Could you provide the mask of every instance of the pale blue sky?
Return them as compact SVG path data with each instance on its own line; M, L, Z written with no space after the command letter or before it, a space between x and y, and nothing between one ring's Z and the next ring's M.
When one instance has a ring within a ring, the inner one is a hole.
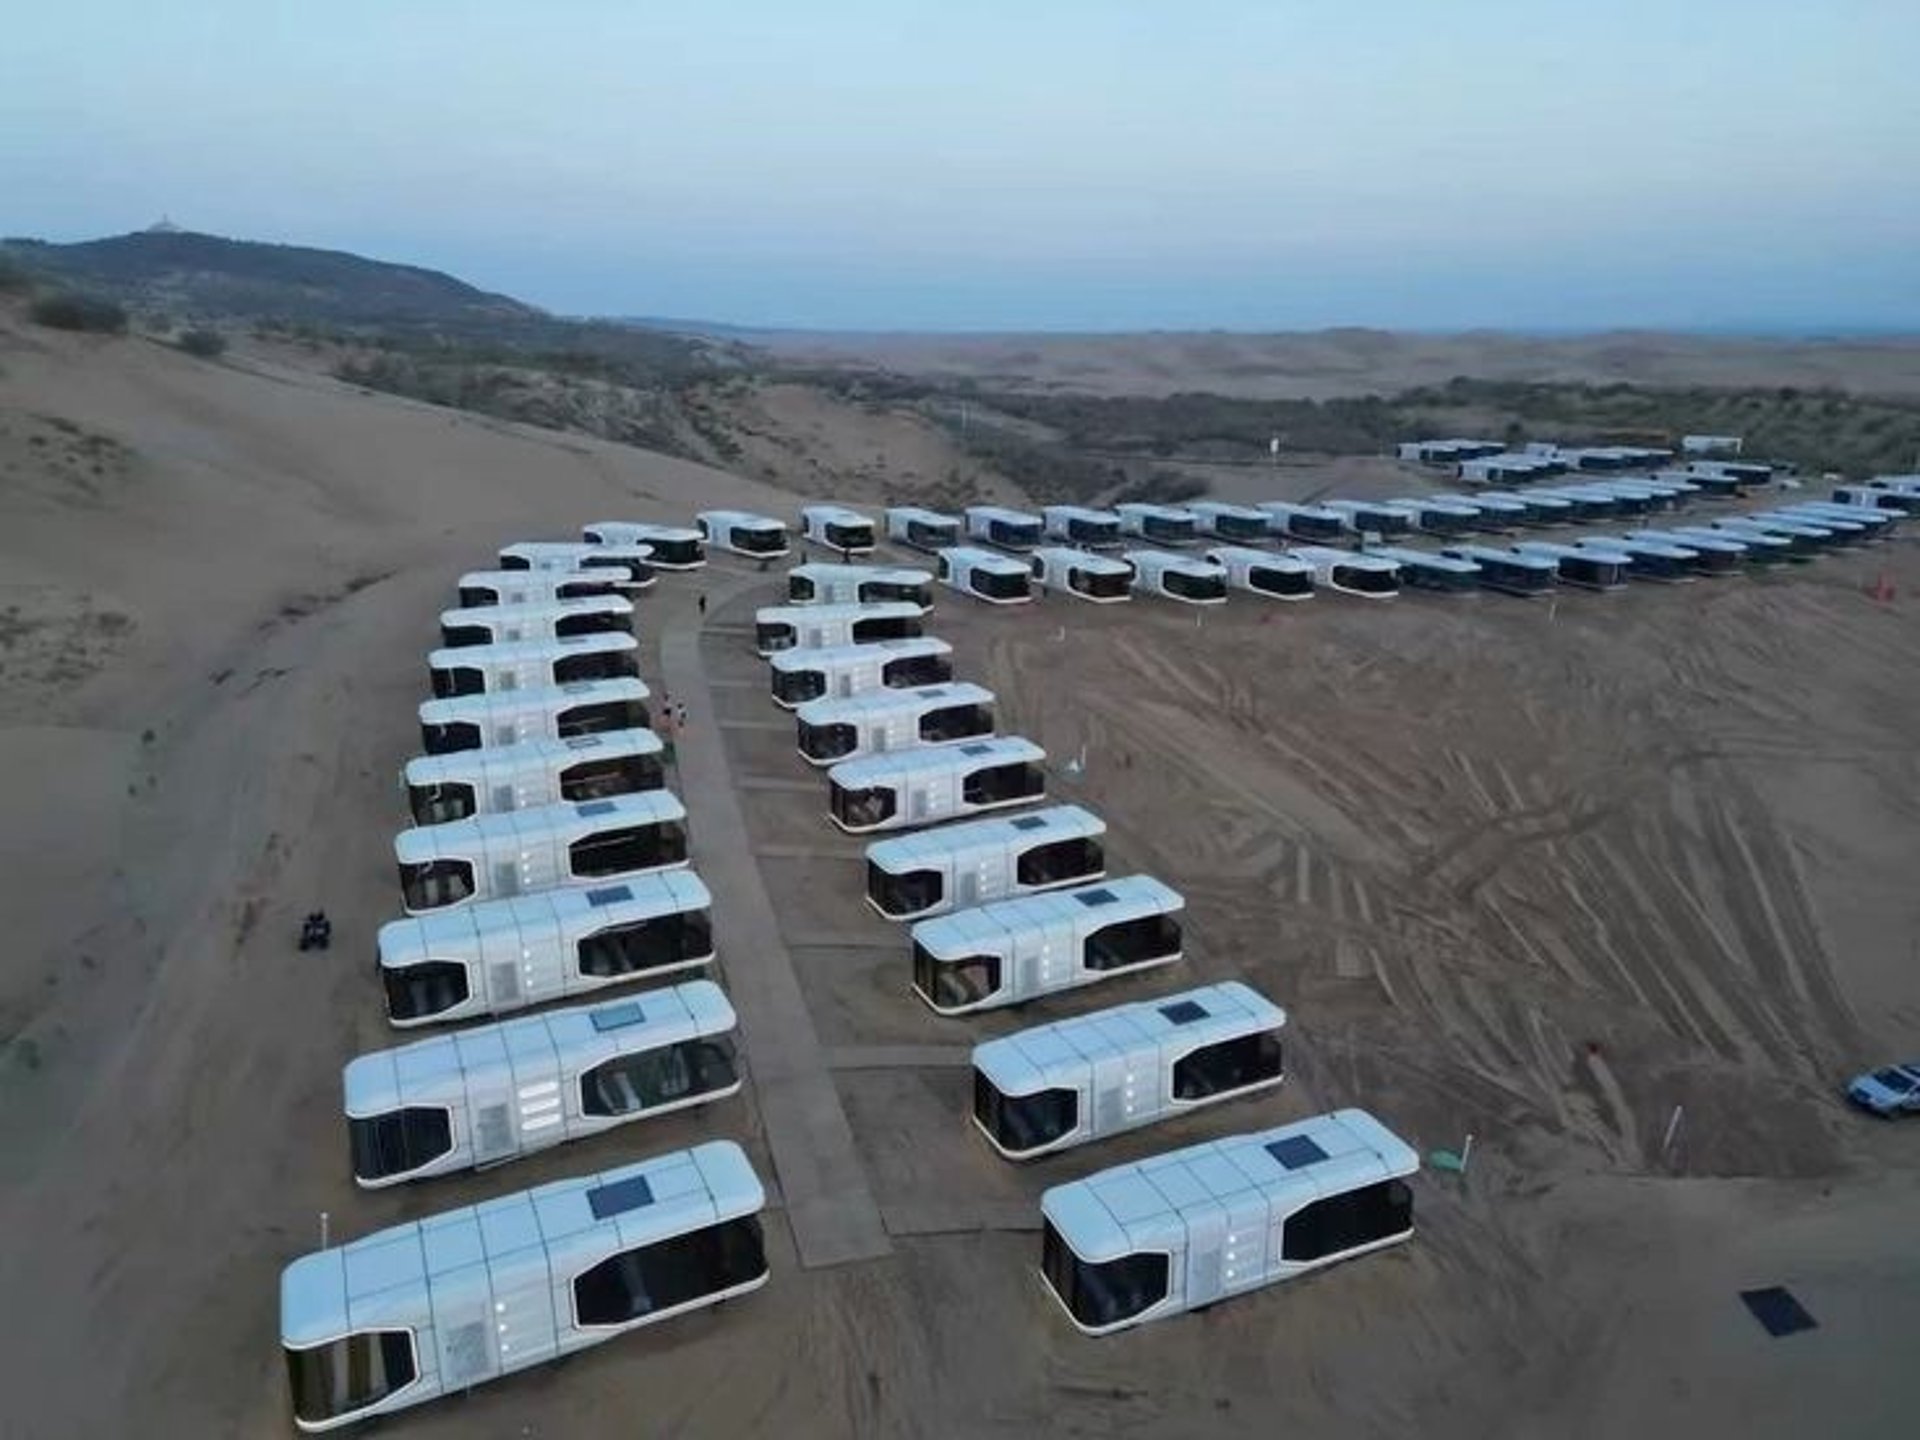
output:
M1920 326L1920 0L1111 0L814 1L392 0L66 0L16 7L0 55L0 231L67 240L137 228L165 212L195 230L338 247L435 266L567 313L668 314L804 327L915 328L1818 326Z

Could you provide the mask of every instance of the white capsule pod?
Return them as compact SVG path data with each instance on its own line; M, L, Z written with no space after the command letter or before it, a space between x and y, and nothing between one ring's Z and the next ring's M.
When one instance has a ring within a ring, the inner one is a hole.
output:
M729 510L701 511L695 518L695 524L709 551L724 551L754 559L767 560L783 558L790 553L789 533L785 524L777 519L752 512Z
M625 677L613 680L585 681L535 689L470 695L427 701L418 707L423 749L432 755L506 746L541 738L568 738L623 729L645 729L650 723L647 686L637 678Z
M343 1070L343 1092L353 1178L360 1188L376 1189L468 1169L489 1167L626 1124L734 1095L742 1084L732 1040L736 1015L717 984L695 980L593 1005L559 1009L449 1033L356 1057Z
M951 745L931 746L839 763L828 772L829 819L841 830L854 834L918 827L973 814L1025 805L1043 797L1045 791L1044 750L1023 737L997 737Z
M1181 507L1139 502L1120 503L1113 508L1119 516L1124 534L1148 540L1157 545L1192 545L1200 535L1198 519L1192 511Z
M1476 580L1480 587L1507 595L1524 598L1549 593L1556 588L1559 570L1555 560L1503 546L1483 544L1462 544L1446 547L1440 553L1441 557L1474 565L1477 571Z
M1023 1160L1089 1143L1187 1113L1215 1103L1264 1091L1282 1084L1285 1011L1244 984L1233 981L1120 1005L1017 1032L973 1047L973 1123L995 1150L1008 1159Z
M801 510L802 534L807 541L823 546L843 555L861 555L871 553L878 541L877 527L872 519L858 511L838 505L824 504L806 506Z
M1373 536L1386 540L1397 539L1411 534L1418 526L1418 513L1407 506L1389 501L1367 501L1331 499L1324 502L1319 508L1333 512L1340 517L1344 529L1349 535Z
M581 681L638 677L638 640L630 633L615 631L492 644L468 645L437 649L427 656L432 695L441 699L496 692L540 689Z
M1306 546L1289 549L1281 553L1311 565L1316 587L1369 600L1385 600L1397 595L1401 589L1400 567L1397 562L1375 553L1350 551L1333 547Z
M1673 543L1622 537L1578 537L1571 541L1574 548L1608 555L1626 555L1630 561L1629 578L1660 583L1691 583L1696 577L1697 551Z
M1825 501L1812 500L1799 502L1780 508L1779 513L1788 518L1803 516L1813 523L1832 522L1859 527L1864 540L1875 541L1896 533L1901 517L1897 511Z
M1726 576L1741 572L1746 562L1747 546L1728 537L1708 538L1704 535L1687 535L1678 531L1656 530L1635 530L1627 534L1628 541L1659 544L1684 550L1691 558L1688 563L1693 574L1704 577Z
M623 568L598 567L584 570L487 570L464 573L458 581L457 604L464 609L544 603L622 594L632 575Z
M1182 958L1181 895L1157 880L1139 875L993 902L914 923L911 933L914 992L936 1013L950 1016L1021 1004L1039 997L1175 963Z
M561 739L541 737L508 746L416 757L403 770L410 812L416 825L443 824L481 814L501 813L563 802L579 802L665 787L661 739L650 729L627 729Z
M555 572L600 571L625 576L619 581L622 591L635 591L652 586L656 582L650 546L640 544L594 544L583 542L559 542L527 541L508 545L498 552L498 566L506 570Z
M547 600L505 605L461 607L444 611L440 617L442 646L450 648L476 647L513 642L552 640L588 634L609 633L635 634L633 602L617 594L599 596Z
M1523 492L1495 491L1475 492L1476 501L1486 498L1510 501L1521 506L1520 523L1531 528L1536 528L1563 524L1574 518L1572 501L1530 490Z
M1391 561L1400 567L1400 580L1404 588L1438 594L1471 593L1483 584L1483 569L1477 561L1451 551L1441 553L1408 546L1369 545L1365 553Z
M1415 528L1421 532L1443 536L1457 536L1482 528L1483 513L1475 504L1462 500L1419 496L1397 498L1391 503L1412 510L1416 516Z
M808 763L821 768L842 761L923 746L955 743L993 734L995 726L993 691L967 682L953 682L910 689L883 689L844 699L823 699L805 703L796 710L796 749Z
M1154 550L1126 550L1120 557L1133 567L1134 574L1131 586L1134 593L1196 605L1225 604L1227 597L1227 572L1225 567L1208 558Z
M812 604L763 607L755 612L755 652L763 658L791 649L819 649L897 639L916 638L923 634L923 607L911 602L891 601L872 604Z
M296 1427L306 1433L323 1432L451 1395L607 1341L617 1335L750 1292L764 1284L769 1274L759 1219L766 1193L742 1150L732 1142L713 1142L411 1221L299 1257L284 1269L280 1286L280 1330Z
M1200 500L1185 507L1194 515L1199 534L1233 545L1251 546L1263 543L1271 536L1272 530L1267 513L1257 508L1217 501Z
M1406 1179L1420 1169L1417 1151L1364 1111L1347 1109L1256 1132L1198 1144L1106 1170L1047 1190L1042 1197L1041 1277L1076 1329L1096 1336L1208 1306L1408 1239L1413 1232L1412 1193Z
M1631 556L1613 548L1583 549L1570 544L1541 541L1521 541L1513 547L1517 553L1550 561L1556 566L1557 578L1560 583L1594 591L1607 592L1625 588L1632 563Z
M867 847L867 903L884 918L908 922L996 900L1088 883L1105 877L1104 820L1080 806L1060 805L1020 814L952 824L874 842Z
M1315 589L1315 568L1313 564L1287 553L1242 546L1222 546L1205 551L1207 558L1224 569L1228 588L1283 601L1311 600Z
M968 538L1004 550L1023 552L1033 549L1044 540L1044 525L1041 517L1032 513L995 505L974 505L964 509L965 531Z
M1320 505L1277 501L1260 503L1258 508L1267 514L1271 534L1276 537L1313 543L1334 542L1342 539L1348 534L1345 519L1340 512Z
M888 538L895 543L929 553L958 544L965 534L961 519L955 516L915 506L896 506L887 508L885 515Z
M409 915L564 886L588 886L686 865L688 855L684 805L668 790L655 790L573 804L557 804L408 829L394 840L404 909Z
M694 871L682 869L645 875L599 887L552 890L475 904L383 924L377 936L377 961L391 1026L398 1029L485 1017L704 967L714 959L710 893Z
M1016 604L1032 601L1031 574L1028 561L980 547L961 546L941 550L936 556L936 578L940 583L957 592L990 604Z
M1493 534L1504 533L1525 522L1527 508L1523 502L1508 499L1496 492L1476 492L1472 494L1438 493L1428 498L1433 501L1464 504L1472 507L1477 513L1475 528L1480 531Z
M1029 556L1029 568L1034 581L1044 590L1055 591L1094 603L1116 603L1131 600L1134 568L1127 560L1082 549L1057 546L1042 546Z
M923 615L933 607L931 572L914 568L841 564L803 564L788 571L788 602L793 605L867 605L893 602L917 605Z
M1836 487L1832 493L1832 501L1848 508L1866 508L1875 512L1900 516L1920 514L1920 489L1908 490L1888 484L1870 482L1865 484Z
M1047 505L1042 511L1044 537L1083 550L1097 550L1115 548L1124 542L1121 518L1112 511L1074 505Z
M702 532L694 528L637 522L601 521L583 527L583 538L587 543L604 546L644 546L650 551L650 564L658 570L685 571L702 568L707 560Z
M923 636L826 647L781 650L768 657L771 695L775 703L787 709L821 698L845 698L885 688L908 688L941 683L952 679L952 646L937 637Z

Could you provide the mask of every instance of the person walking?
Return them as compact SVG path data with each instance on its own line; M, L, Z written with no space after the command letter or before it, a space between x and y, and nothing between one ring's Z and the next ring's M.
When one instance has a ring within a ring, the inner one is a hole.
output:
M684 731L687 723L687 711L685 706L683 702L677 706L675 714L675 723L676 731Z
M707 597L703 591L697 597L697 609L700 616L704 618L707 608Z

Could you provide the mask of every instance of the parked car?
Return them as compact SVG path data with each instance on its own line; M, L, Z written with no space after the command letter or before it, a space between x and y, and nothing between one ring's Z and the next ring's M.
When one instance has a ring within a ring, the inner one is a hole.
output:
M1846 1093L1853 1102L1878 1115L1892 1116L1904 1113L1920 1113L1920 1060L1891 1066L1875 1071L1861 1074L1849 1082Z

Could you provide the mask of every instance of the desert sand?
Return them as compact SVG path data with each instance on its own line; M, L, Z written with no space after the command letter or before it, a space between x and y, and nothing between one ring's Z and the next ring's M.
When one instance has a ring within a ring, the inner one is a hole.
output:
M904 937L860 904L861 848L831 831L747 635L781 578L727 562L662 582L641 605L648 681L670 665L693 725L683 769L738 804L748 853L695 809L694 864L715 883L720 979L739 994L796 985L805 1025L744 1035L749 1078L804 1039L828 1074L887 1253L845 1265L804 1266L784 1202L777 1109L761 1091L484 1173L367 1195L349 1181L338 1071L357 1052L394 1043L369 966L375 929L398 911L390 851L435 622L458 576L513 538L567 537L592 518L683 518L712 503L794 513L799 497L651 454L363 394L259 354L210 365L142 343L55 336L0 319L0 757L7 958L0 975L0 1397L8 1437L291 1434L277 1331L277 1273L316 1242L323 1210L335 1239L717 1135L741 1140L769 1183L771 1282L755 1295L386 1422L408 1436L822 1435L1879 1436L1905 1433L1918 1409L1920 1130L1850 1113L1836 1087L1854 1069L1920 1050L1920 753L1912 742L1920 689L1920 548L1905 540L1769 578L1543 601L1234 603L1205 615L1159 603L990 610L944 596L929 625L956 645L959 674L998 691L1001 728L1087 762L1054 789L1107 817L1114 872L1150 871L1187 895L1188 959L1176 969L971 1021L939 1020L908 995ZM1044 1186L1132 1156L1346 1104L1365 1105L1424 1150L1476 1139L1469 1173L1419 1178L1413 1243L1210 1311L1095 1342L1070 1331L1035 1281L1037 1198ZM1284 1088L1028 1168L999 1162L966 1129L966 1047L1023 1025L1237 975L1290 1009ZM1821 1328L1769 1340L1736 1292L1790 1285ZM771 900L779 938L754 947L744 904L744 870ZM296 953L299 916L323 904L335 920L331 952Z

